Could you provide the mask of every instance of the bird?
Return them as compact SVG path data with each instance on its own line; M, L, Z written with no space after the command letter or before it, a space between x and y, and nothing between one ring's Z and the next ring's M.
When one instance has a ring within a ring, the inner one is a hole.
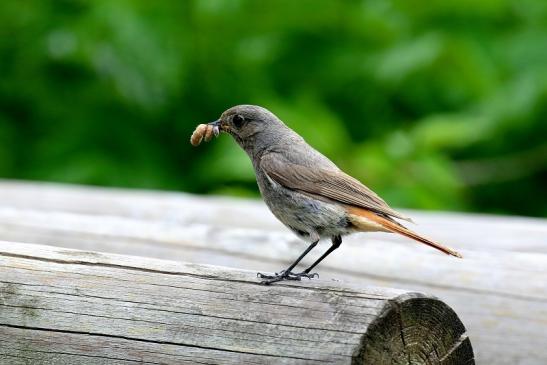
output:
M358 180L341 170L335 163L308 144L301 136L291 129L280 119L264 107L253 105L238 105L228 109L222 113L219 119L207 124L217 136L219 132L229 134L248 155L252 163L261 195L273 215L297 236L310 244L305 251L287 268L272 275L257 273L262 283L267 285L286 280L297 280L318 277L318 273L311 273L314 268L341 245L343 236L359 232L386 232L399 234L434 248L446 254L461 258L461 254L451 248L436 242L411 230L398 221L413 221L392 208L374 192ZM302 272L292 272L302 259L316 246L321 239L331 239L331 245L318 259Z

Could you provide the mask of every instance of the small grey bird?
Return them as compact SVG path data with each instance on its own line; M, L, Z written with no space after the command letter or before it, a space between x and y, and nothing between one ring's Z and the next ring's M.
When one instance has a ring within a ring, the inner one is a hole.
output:
M450 248L423 237L405 227L394 219L411 220L387 205L378 195L354 178L341 171L333 162L306 143L302 137L288 127L277 117L265 108L252 105L238 105L225 111L218 120L208 124L216 136L219 131L229 133L250 157L254 168L259 189L264 200L271 211L279 220L299 237L310 242L310 246L286 269L273 275L257 274L265 285L284 280L299 280L303 277L312 278L318 274L311 274L312 269L342 244L342 236L352 233L377 231L398 233L430 246L450 255L462 257L459 253ZM303 272L294 273L293 269L317 244L321 238L331 238L332 244L328 250Z

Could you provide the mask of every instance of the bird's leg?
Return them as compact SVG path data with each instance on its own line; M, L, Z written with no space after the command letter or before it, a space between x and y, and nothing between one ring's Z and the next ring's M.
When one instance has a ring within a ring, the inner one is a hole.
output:
M331 253L339 247L340 247L341 243L342 243L342 239L340 235L337 235L332 237L332 244L326 252L319 258L309 267L300 274L304 274L308 275L308 277L312 278L315 276L319 277L317 273L315 273L309 274L312 269L316 266Z
M291 272L298 263L316 246L319 240L315 240L317 241L312 242L308 248L286 269L279 272L274 275L266 275L261 273L257 273L257 276L262 279L267 279L260 282L263 284L268 285L275 282L285 280L299 280L303 277L311 278L314 275L309 275L305 272L298 274L294 274Z

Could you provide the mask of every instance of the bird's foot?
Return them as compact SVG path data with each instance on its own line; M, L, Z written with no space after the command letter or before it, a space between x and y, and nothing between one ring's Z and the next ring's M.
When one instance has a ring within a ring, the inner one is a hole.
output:
M303 278L311 279L315 277L319 277L318 273L310 273L304 272L298 273L294 273L284 270L280 271L280 272L273 275L266 275L261 273L257 273L257 277L262 279L266 279L261 281L261 284L265 285L269 285L276 282L287 280L299 281Z

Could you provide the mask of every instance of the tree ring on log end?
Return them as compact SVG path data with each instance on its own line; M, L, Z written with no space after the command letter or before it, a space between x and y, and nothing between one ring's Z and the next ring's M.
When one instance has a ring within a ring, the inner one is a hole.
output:
M352 364L385 365L383 364L404 365L424 364L431 365L471 365L475 363L472 347L464 326L454 311L447 305L437 298L418 293L407 293L388 301L382 310L380 315L368 328L362 339L361 345L353 359Z

